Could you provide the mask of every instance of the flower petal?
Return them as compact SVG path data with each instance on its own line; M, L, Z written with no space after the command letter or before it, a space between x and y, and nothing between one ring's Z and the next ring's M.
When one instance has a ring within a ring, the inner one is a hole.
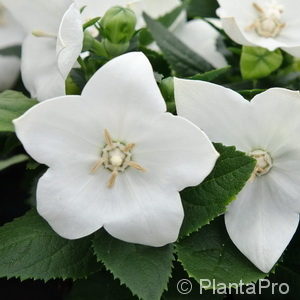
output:
M8 56L1 56L0 54L0 91L2 91L13 87L13 86L16 82L19 75L20 69L20 60L18 57Z
M204 133L194 125L185 119L169 114L163 114L151 124L149 129L145 130L136 140L136 148L134 152L134 159L142 165L152 177L157 179L157 181L166 185L174 186L178 191L188 186L194 186L200 184L211 172L219 155L214 148L212 144Z
M37 209L40 215L47 220L51 227L61 236L68 239L77 239L88 235L94 232L103 226L106 210L107 203L111 200L107 191L106 182L108 174L103 170L94 174L90 174L86 164L74 161L74 165L66 167L62 166L55 170L49 169L46 173L39 181L37 191Z
M7 10L5 10L2 17L4 18L3 23L1 23L0 30L0 48L4 48L13 46L21 44L24 38L24 34L25 34L22 28Z
M298 47L283 47L282 49L291 55L295 57L300 58L300 46Z
M118 190L117 193L120 197L112 197L109 202L111 208L107 210L107 217L104 227L112 236L127 242L135 243L157 247L163 246L177 240L184 214L180 198L179 193L170 186L166 187L163 183L159 185L155 182L150 174L140 172L131 169L119 177L114 189Z
M268 180L268 176L263 176L248 184L229 207L225 217L226 228L232 240L242 253L262 271L266 273L269 272L280 257L292 238L297 228L299 220L299 214L290 210L290 207L285 205L287 195L275 186Z
M72 0L50 0L52 1L44 0L26 0L28 1L20 0L1 0L1 2L12 14L15 18L25 29L29 34L33 31L41 31L45 32L49 34L56 34L58 30L60 22L65 12L68 8L73 2Z
M64 15L59 29L56 48L57 55L57 59L58 67L61 73L63 78L66 79L68 75L75 63L81 52L83 45L83 31L82 26L81 15L79 10L75 4L73 3Z
M106 109L106 114L105 121L107 125L107 129L112 131L113 135L121 139L127 139L130 134L127 130L138 129L136 124L150 122L160 114L166 111L166 105L155 80L152 67L145 55L139 52L132 52L113 59L101 68L89 81L82 92L82 96L86 99L92 110L96 111ZM137 123L138 119L143 121Z
M22 49L22 60L21 69L23 82L33 98L36 98L41 101L47 99L65 95L65 81L60 72L57 65L56 48L56 39L49 37L37 37L30 35L24 41ZM36 62L38 56L39 58L42 52L43 58L39 60L39 63Z
M26 150L34 159L43 164L53 167L64 166L68 167L78 161L86 162L87 167L91 167L99 158L99 149L104 143L103 133L104 129L101 125L101 114L96 117L88 108L79 96L66 96L41 103L35 106L18 119L14 121L17 135L24 145Z
M252 136L247 137L247 132L251 133L253 130L246 128L251 126L251 110L250 103L237 93L229 89L217 85L202 81L177 79L176 77L175 82L175 98L178 115L182 116L191 121L204 131L213 142L220 142L230 146L235 145L240 150L247 152L252 151L252 143L251 145Z
M209 24L203 20L199 20L190 21L181 26L178 26L174 33L177 37L189 47L213 65L214 67L219 68L226 67L227 63L224 57L221 53L217 51L216 43L219 36L219 32Z

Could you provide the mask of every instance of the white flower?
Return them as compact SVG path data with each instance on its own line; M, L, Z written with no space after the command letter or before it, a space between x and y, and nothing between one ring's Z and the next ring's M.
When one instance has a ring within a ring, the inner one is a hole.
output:
M24 36L22 29L13 18L5 9L0 2L0 49L3 49L19 45L22 43ZM16 81L18 77L20 68L20 58L13 56L6 56L0 55L0 91L7 89L12 87Z
M199 81L181 80L177 79L175 83L175 95L178 114L187 118L203 129L214 142L220 142L226 145L234 145L240 150L257 159L257 164L252 177L238 196L236 200L229 206L225 216L227 230L231 238L240 251L260 269L264 272L268 272L280 257L296 231L299 222L300 202L300 147L299 143L300 125L300 97L299 92L278 88L272 88L258 95L250 102L246 100L236 92L214 84Z
M87 84L81 96L66 96L46 101L36 106L15 121L16 132L28 153L36 160L51 167L39 181L37 193L37 209L57 233L68 239L76 239L90 234L103 226L111 235L124 241L156 246L161 246L176 240L183 218L183 210L178 191L188 186L197 185L211 172L218 155L205 134L190 122L180 117L176 117L166 112L166 106L155 81L150 63L143 54L134 52L115 58L102 67Z
M300 7L300 2L293 0L218 0L220 7L218 13L221 18L225 32L237 43L248 46L257 46L265 48L271 51L281 48L292 55L300 58L300 37L299 33L300 27L299 11Z
M21 69L23 81L26 88L30 91L31 95L39 100L44 100L52 97L65 95L65 79L76 61L82 49L83 35L79 9L75 6L72 0L7 0L2 0L3 3L24 28L28 34L23 44L22 51L22 62Z

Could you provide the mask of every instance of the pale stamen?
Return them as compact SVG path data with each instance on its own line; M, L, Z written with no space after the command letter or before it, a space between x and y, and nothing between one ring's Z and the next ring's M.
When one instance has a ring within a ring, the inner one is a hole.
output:
M246 30L250 31L251 30L255 30L258 35L264 37L269 38L273 38L278 36L283 28L285 27L285 23L281 19L283 11L283 7L274 2L269 4L265 6L267 7L262 7L256 3L252 3L254 8L258 14L258 18L251 25L246 27Z
M55 35L50 33L42 32L44 31L34 30L36 31L32 31L32 35L36 37L40 37L55 38L56 40L57 36Z
M111 135L106 128L104 131L104 138L105 144L101 152L101 157L92 168L90 172L92 174L96 173L96 172L101 166L111 172L111 174L107 184L107 188L112 188L115 184L117 178L119 174L124 172L130 167L134 169L143 172L147 170L136 162L132 160L132 151L136 145L133 143L128 143L128 144L120 142L113 140Z
M256 165L252 174L251 179L252 180L253 180L257 177L265 175L270 172L271 169L273 165L273 162L270 154L267 152L263 150L257 149L259 150L255 150L248 154L253 158L256 159Z

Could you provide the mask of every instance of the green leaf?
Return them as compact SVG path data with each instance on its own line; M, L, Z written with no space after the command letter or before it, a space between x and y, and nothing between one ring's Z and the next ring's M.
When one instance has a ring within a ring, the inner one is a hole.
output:
M111 273L130 289L133 294L144 300L159 300L163 292L167 287L168 281L171 274L173 255L173 245L169 245L160 248L150 247L128 243L115 239L103 230L102 230L97 233L93 242L95 253L99 261L101 261Z
M26 161L30 158L28 156L23 154L18 154L20 155L16 155L8 159L2 160L0 160L0 171L1 171L13 165L18 164L22 162Z
M219 283L229 284L230 283L239 283L241 279L245 283L254 282L267 276L267 274L261 272L244 256L238 250L231 241L226 231L223 217L220 217L205 227L180 241L176 246L178 257L187 273L198 282L202 279L206 279L211 281L215 280L216 285ZM207 288L213 288L211 286ZM207 286L209 285L205 282Z
M30 108L39 102L35 101L37 100L30 99L23 95L22 93L13 91L6 91L0 94L0 132L14 132L14 127L12 121L20 116Z
M31 278L36 279L49 280L53 278L60 278L64 279L69 278L76 279L85 277L99 269L99 266L91 248L90 238L85 238L78 240L66 240L57 235L43 219L37 214L35 210L32 210L25 215L5 225L0 228L0 277L5 277L9 278L16 277L25 280Z
M227 147L220 144L215 144L215 148L221 154L211 174L198 186L185 189L181 194L185 213L184 221L181 230L181 236L188 235L202 227L221 214L225 212L227 205L231 202L244 186L251 175L256 163L255 160L248 156L244 152L236 151L235 147Z
M189 3L187 11L190 18L201 17L216 17L216 10L219 6L217 1L215 0L191 0L187 2Z
M150 17L144 13L144 18L147 24L147 26L152 35L162 52L165 58L169 63L178 76L189 77L187 76L192 76L198 73L202 73L214 69L211 64L210 64L205 60L189 48L183 43L172 33L161 24Z
M276 51L271 52L266 49L258 47L253 47L243 46L240 64L241 70L242 75L244 79L257 79L261 78L266 77L276 70L281 66L283 59L282 53L280 49L274 50Z
M137 298L132 296L130 292L125 286L121 286L119 280L114 280L113 276L110 273L103 271L95 274L84 280L80 280L75 282L69 295L64 300L110 300L108 299L117 300L130 300L134 299L137 300Z
M231 70L231 66L226 66L228 67L225 67L209 71L201 74L197 74L193 76L189 77L189 79L194 80L199 80L211 82L222 76L226 74Z

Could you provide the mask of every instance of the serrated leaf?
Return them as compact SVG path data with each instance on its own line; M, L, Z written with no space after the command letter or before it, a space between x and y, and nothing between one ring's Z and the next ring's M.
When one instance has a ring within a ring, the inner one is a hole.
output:
M39 102L35 101L37 100L30 99L23 95L22 93L13 91L6 91L0 94L0 132L14 132L14 127L12 121L20 116L30 108Z
M248 180L256 164L255 160L248 156L244 152L236 151L235 147L228 147L221 144L214 144L216 149L220 154L220 155L214 168L210 175L198 186L185 189L181 194L182 201L184 206L185 216L180 235L184 236L196 231L203 226L207 224L216 217L225 212L227 205L231 202L244 186Z
M16 164L18 164L22 162L26 161L30 158L28 156L23 154L20 154L4 160L0 160L0 171L1 171L7 168Z
M227 285L230 283L239 283L241 279L245 283L254 282L267 276L268 275L260 271L244 256L238 250L231 241L226 231L223 217L220 217L197 232L179 241L176 247L179 260L189 275L199 282L202 279L210 280L211 284L215 279L215 284L222 283ZM207 288L213 288L207 282L204 283Z
M189 79L194 80L199 80L211 82L215 80L221 76L225 75L227 73L231 70L231 66L226 66L228 67L225 67L209 71L201 74L197 74L193 76L189 77Z
M64 300L110 300L108 299L117 300L137 300L124 285L121 287L119 280L114 280L113 276L110 273L103 271L95 274L84 280L79 280L74 283L71 291L69 295Z
M150 17L144 13L144 18L147 24L147 26L153 37L156 42L161 50L165 58L169 63L178 76L189 77L187 76L192 76L198 73L202 73L214 69L213 66L200 56L189 48L182 42L172 33L161 24Z
M240 64L241 70L242 75L244 79L257 79L266 77L276 70L280 67L283 61L283 57L282 53L280 49L274 50L276 51L271 52L264 48L256 47L243 46Z
M24 280L31 278L36 279L49 280L53 278L60 278L64 279L69 278L75 279L87 277L90 274L98 270L99 266L91 248L91 243L89 237L78 240L67 240L58 236L43 219L39 216L35 210L31 210L25 215L5 225L0 228L0 277L5 277L10 278L15 277Z
M115 239L103 230L102 230L97 233L93 242L95 253L97 257L113 275L129 288L133 294L144 300L159 300L163 292L167 287L168 281L171 274L173 255L173 245L166 245L168 246L158 248L126 243L122 241Z

